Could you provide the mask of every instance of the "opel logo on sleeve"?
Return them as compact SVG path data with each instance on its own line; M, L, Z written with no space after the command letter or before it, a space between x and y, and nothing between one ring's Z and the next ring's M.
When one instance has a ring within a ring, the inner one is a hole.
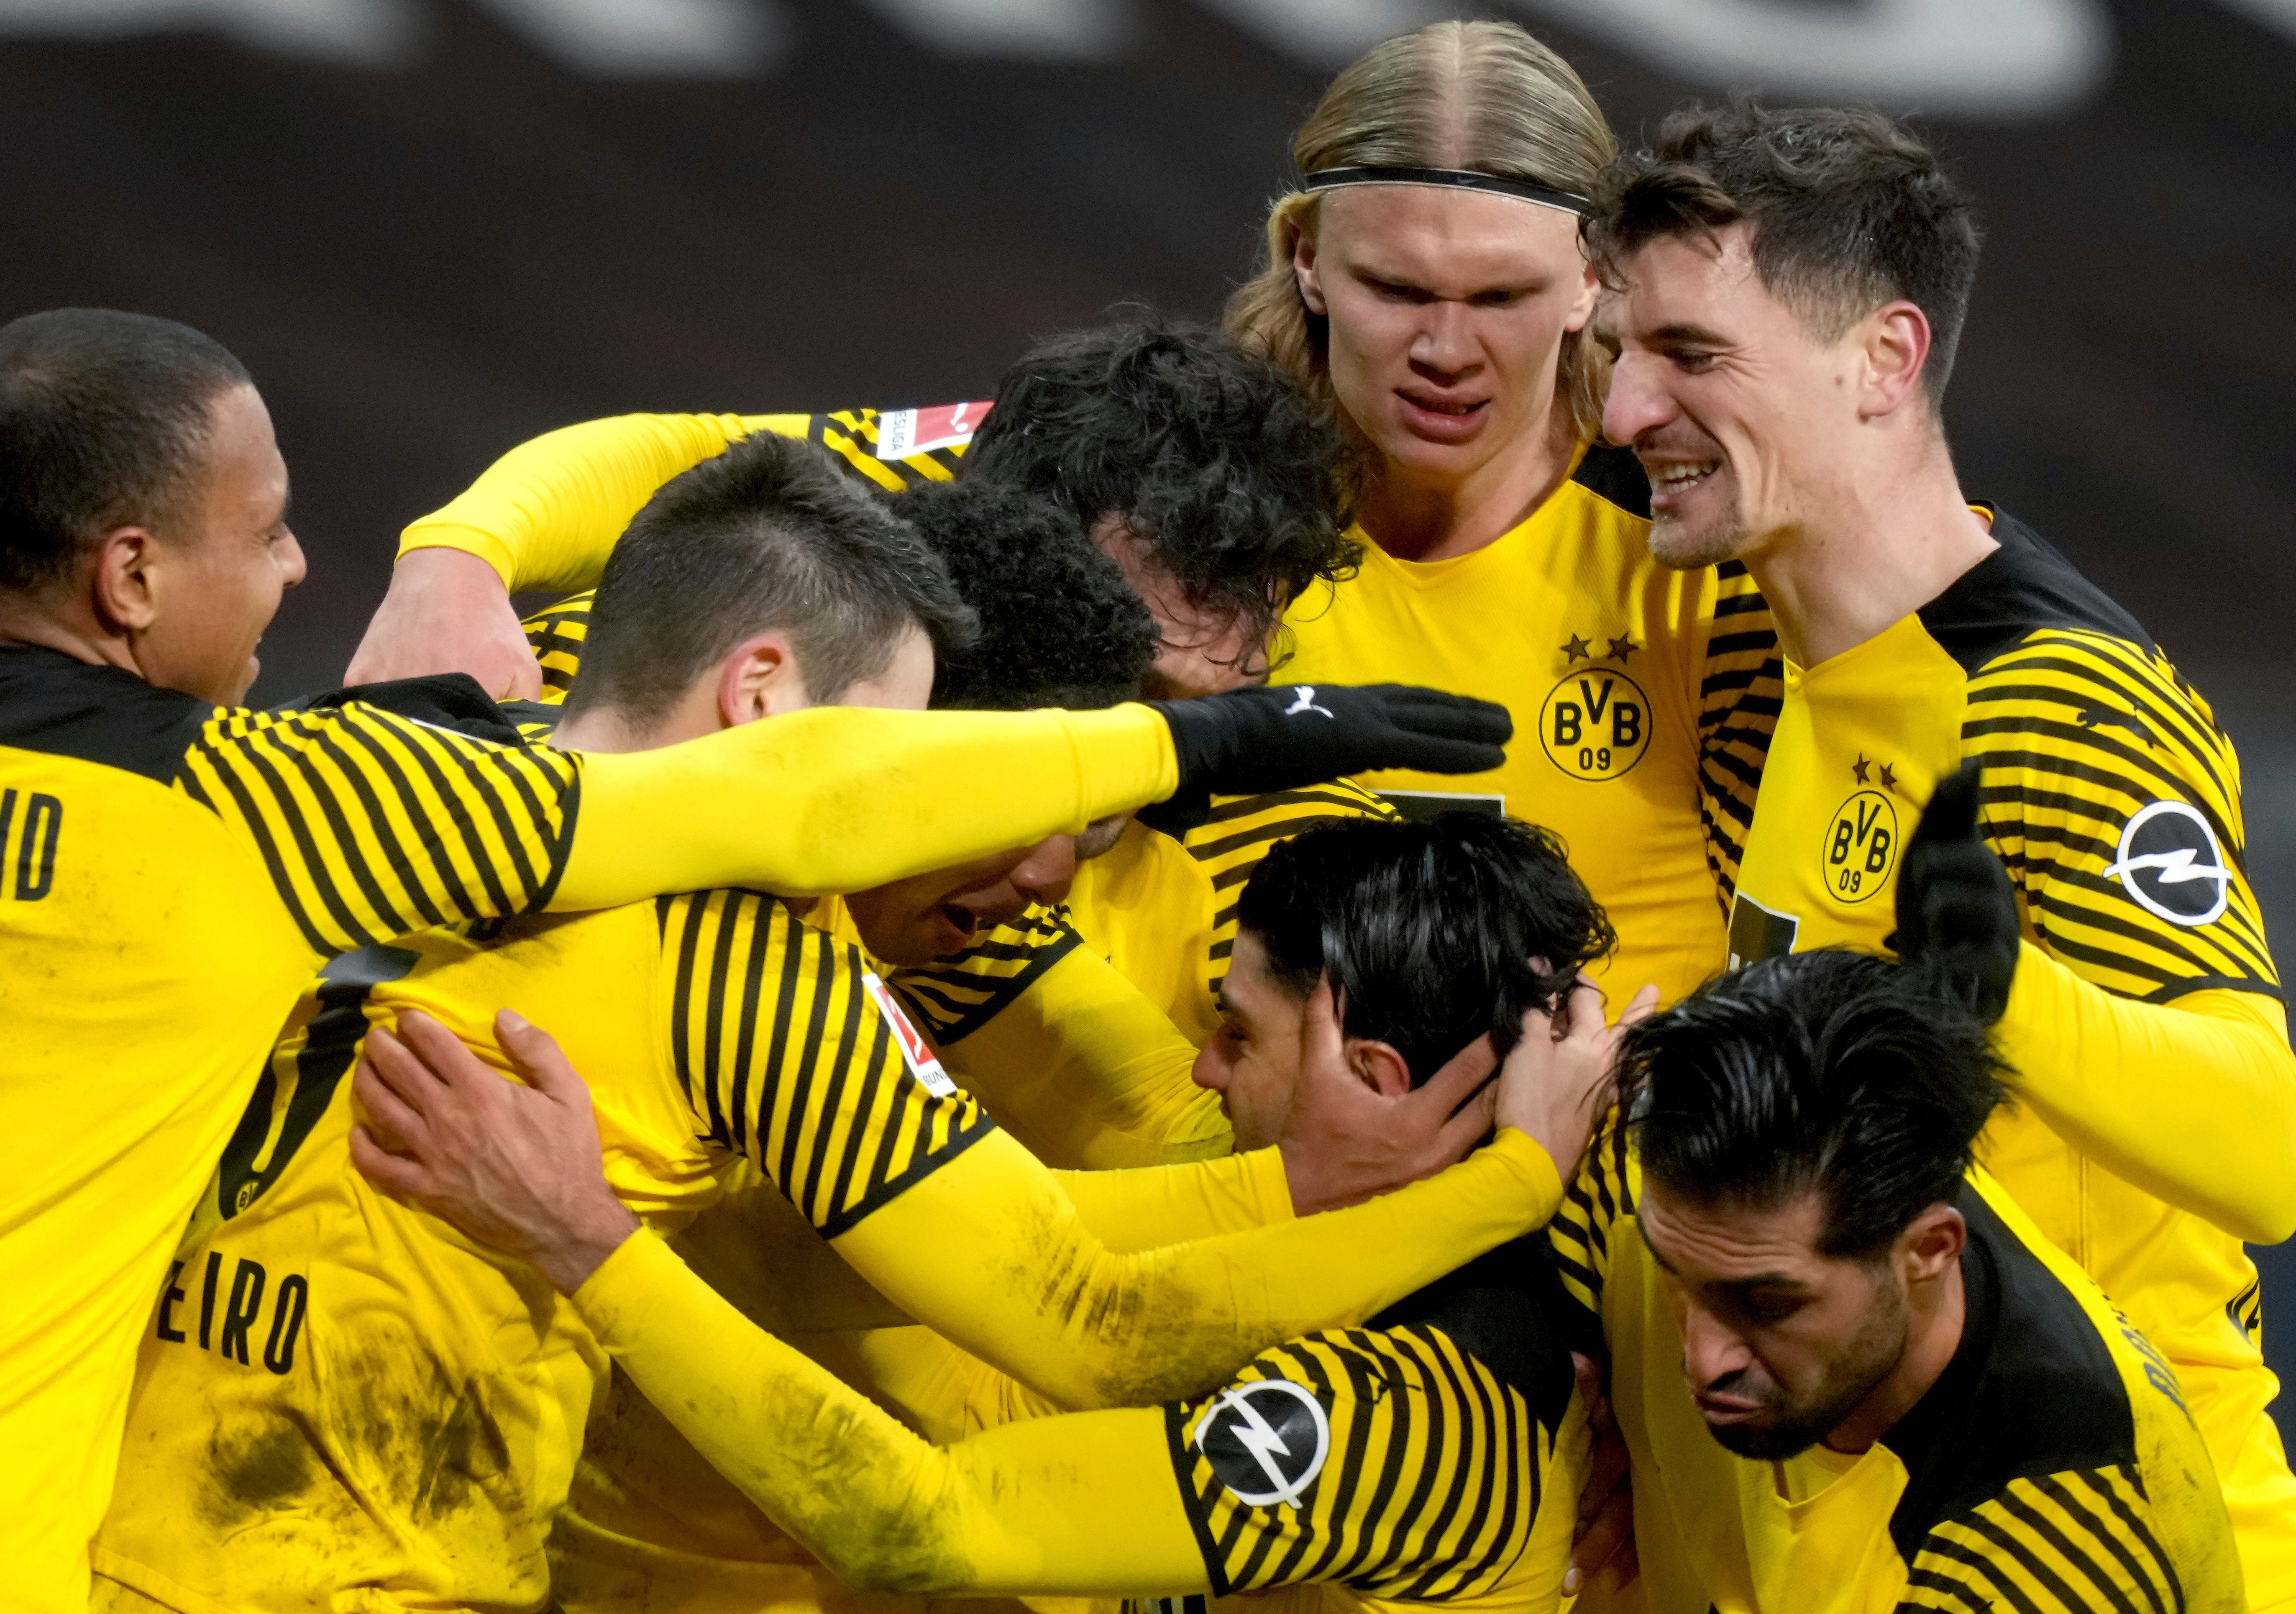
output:
M1271 1380L1236 1385L1222 1391L1198 1424L1194 1443L1230 1494L1248 1506L1298 1505L1299 1498L1321 1471L1329 1454L1330 1434L1325 1409L1310 1391L1289 1381Z
M2214 831L2202 814L2184 801L2171 799L2150 803L2129 818L2120 838L2115 861L2104 870L2105 877L2120 881L2129 896L2148 912L2181 926L2195 927L2213 922L2226 911L2232 876Z

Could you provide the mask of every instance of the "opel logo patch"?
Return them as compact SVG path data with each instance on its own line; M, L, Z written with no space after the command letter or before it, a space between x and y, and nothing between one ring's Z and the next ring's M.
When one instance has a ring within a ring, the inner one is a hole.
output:
M1193 1442L1230 1494L1248 1506L1298 1505L1300 1495L1317 1476L1328 1457L1330 1433L1325 1409L1309 1390L1286 1380L1246 1382L1223 1390L1199 1423Z
M2232 876L2213 829L2199 811L2183 801L2171 799L2150 803L2130 817L2122 832L2114 863L2104 870L2105 877L2120 881L2130 897L2148 912L2181 926L2195 927L2213 922L2226 911Z

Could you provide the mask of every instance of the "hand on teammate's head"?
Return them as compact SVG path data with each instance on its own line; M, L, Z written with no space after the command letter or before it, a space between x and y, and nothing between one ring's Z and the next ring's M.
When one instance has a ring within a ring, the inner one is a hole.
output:
M1414 1090L1399 1054L1380 1044L1391 1073L1384 1084L1365 1078L1363 1045L1351 1052L1328 980L1317 985L1305 1005L1298 1075L1280 1141L1295 1211L1302 1215L1357 1203L1418 1180L1463 1159L1490 1131L1496 1089L1490 1079L1499 1062L1488 1036L1478 1037Z
M1497 1088L1496 1123L1522 1131L1546 1150L1563 1184L1570 1184L1596 1126L1614 1100L1613 1077L1625 1030L1656 1011L1659 989L1647 985L1636 993L1616 1021L1605 1021L1603 996L1591 979L1581 974L1552 1014L1535 1007L1524 1012L1521 1036L1503 1064Z
M506 1010L496 1017L496 1031L504 1053L526 1082L506 1079L428 1016L411 1011L400 1015L397 1035L378 1026L366 1039L354 1080L354 1100L365 1118L352 1130L351 1153L360 1170L383 1192L439 1217L476 1241L529 1261L570 1294L638 1225L603 1180L601 1143L586 1086L548 1035Z

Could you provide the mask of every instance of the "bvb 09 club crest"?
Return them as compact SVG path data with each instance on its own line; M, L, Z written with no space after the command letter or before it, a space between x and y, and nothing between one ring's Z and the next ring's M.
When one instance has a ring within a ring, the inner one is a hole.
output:
M1825 823L1819 848L1820 878L1827 891L1839 902L1854 905L1871 899L1888 887L1898 851L1899 837L1896 806L1888 795L1875 790L1859 790L1849 797Z
M1567 774L1594 782L1620 777L1639 761L1648 748L1652 713L1647 697L1633 679L1622 671L1597 665L1570 673L1554 686L1543 703L1538 721L1540 741L1550 759Z

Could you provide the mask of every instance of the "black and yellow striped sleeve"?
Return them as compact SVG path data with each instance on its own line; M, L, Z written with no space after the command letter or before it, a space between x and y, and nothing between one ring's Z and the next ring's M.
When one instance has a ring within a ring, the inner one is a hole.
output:
M1729 561L1719 566L1716 603L1705 650L1700 693L1701 806L1708 853L1726 906L1734 891L1740 861L1751 827L1759 783L1784 697L1784 663L1769 608L1742 561Z
M754 1162L824 1237L837 1237L991 1131L993 1123L947 1078L855 948L803 923L786 903L755 891L719 890L659 898L668 1053L686 1101L709 1139Z
M1207 960L1206 988L1216 1001L1234 950L1241 889L1272 847L1320 823L1361 819L1398 822L1401 815L1380 795L1351 781L1341 780L1304 789L1243 797L1214 798L1207 820L1183 836L1183 846L1210 875L1217 906Z
M562 704L578 671L595 591L585 591L528 616L522 623L527 641L543 671L542 704Z
M2017 882L2026 916L2042 946L2078 974L2114 995L2153 1004L2220 987L2281 995L2256 898L2247 875L2237 756L2204 701L2157 651L2106 634L2070 628L2039 630L1980 668L1968 685L1963 730L1964 754L1980 761L1982 829Z
M447 922L533 912L547 905L567 864L581 768L576 758L544 748L494 745L355 702L343 708L299 711L218 710L183 759L176 784L251 841L311 951L324 958Z
M1614 1107L1590 1144L1578 1175L1547 1228L1547 1236L1564 1292L1592 1317L1599 1321L1617 1223L1635 1214L1639 1175L1619 1110Z
M842 471L873 487L889 492L929 482L953 480L969 438L907 454L887 454L882 432L890 413L870 408L836 410L808 416L807 438L830 451Z
M1997 1494L1936 1526L1920 1543L1909 1568L1900 1610L2017 1610L2022 1614L2090 1614L2103 1610L2164 1614L2187 1607L2187 1594L2174 1561L2153 1528L2145 1487L2134 1463L2017 1479Z
M1442 1602L1487 1595L1517 1569L1532 1538L1553 1449L1553 1434L1537 1421L1524 1398L1434 1327L1407 1327L1313 1334L1262 1354L1230 1385L1202 1401L1167 1407L1167 1435L1183 1499L1217 1594L1318 1582L1341 1583L1365 1594L1412 1602Z
M1014 1002L1081 942L1064 906L1030 908L1016 920L991 927L963 952L928 965L900 968L893 981L904 1004L943 1049L959 1043Z

